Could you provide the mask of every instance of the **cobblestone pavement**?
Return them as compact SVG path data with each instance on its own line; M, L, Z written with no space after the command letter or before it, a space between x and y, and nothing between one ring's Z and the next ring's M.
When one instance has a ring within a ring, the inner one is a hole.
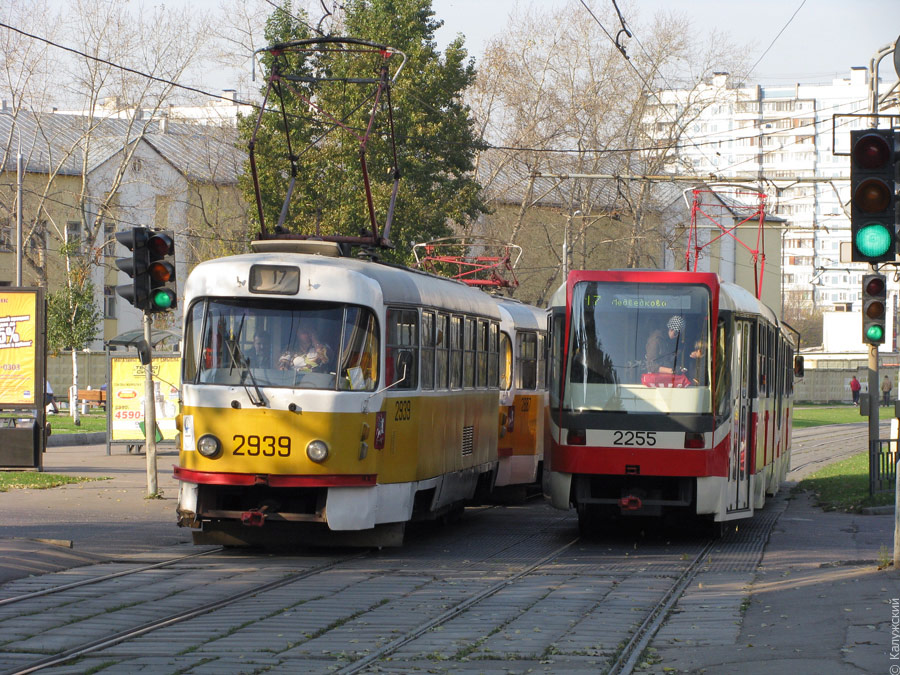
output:
M579 539L576 516L535 501L519 506L471 508L457 524L413 527L403 548L357 553L340 550L314 550L283 553L191 547L176 539L153 546L111 540L105 557L94 529L86 536L87 550L79 554L79 530L68 516L80 567L13 580L0 587L0 671L13 672L91 642L101 646L75 662L44 668L46 673L251 673L452 672L456 673L603 672L638 625L707 543L699 534L648 523L602 532L590 540ZM876 569L884 547L891 548L893 517L826 513L785 490L762 511L717 542L638 663L638 670L655 673L890 672L892 600L900 597L896 574ZM846 453L855 440L850 436L805 432L795 434L796 462L807 472L829 454ZM13 603L2 600L198 552L208 555ZM157 622L201 606L196 616L119 641L123 630ZM127 480L112 476L127 504L142 479L133 471ZM31 530L23 514L18 533Z

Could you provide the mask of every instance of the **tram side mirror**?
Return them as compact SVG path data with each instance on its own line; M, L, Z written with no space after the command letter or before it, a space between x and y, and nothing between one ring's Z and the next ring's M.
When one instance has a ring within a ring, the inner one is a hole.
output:
M804 375L804 357L801 355L796 355L794 359L794 373L795 377L802 378Z

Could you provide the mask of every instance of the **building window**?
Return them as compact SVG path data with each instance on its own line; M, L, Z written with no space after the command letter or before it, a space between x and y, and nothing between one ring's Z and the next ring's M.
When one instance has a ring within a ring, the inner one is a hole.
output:
M82 236L81 223L78 221L68 221L66 224L66 240L71 254L78 254L82 253Z
M116 287L107 285L108 286L104 286L104 318L109 319L116 319L116 293L115 291Z
M0 251L12 251L14 244L14 225L11 219L6 219L1 221L0 222Z
M116 222L111 219L105 219L104 222L104 238L103 238L105 250L107 256L113 256L115 253L115 247L116 239L115 241Z

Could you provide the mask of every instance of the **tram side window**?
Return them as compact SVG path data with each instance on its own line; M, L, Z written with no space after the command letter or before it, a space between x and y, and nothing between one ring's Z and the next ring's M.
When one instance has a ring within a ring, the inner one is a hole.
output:
M768 383L770 378L767 368L768 361L767 359L768 333L766 324L761 321L758 325L757 352L757 358L758 390L761 397L767 396Z
M501 332L500 337L500 373L499 388L507 392L511 387L512 361L512 344L509 336L506 332Z
M462 352L463 338L463 317L455 315L451 317L450 344L450 385L452 389L460 389L462 386L462 372L463 356Z
M435 316L434 312L426 311L422 311L422 337L421 360L421 371L422 389L430 390L434 388L434 367L435 347L434 332Z
M546 389L546 367L545 363L547 355L546 337L545 333L542 332L537 334L537 366L536 370L537 384L537 389L542 390Z
M536 389L537 379L537 334L529 332L521 332L517 334L518 349L517 366L516 370L517 376L517 380L516 385L517 389L532 390Z
M775 395L776 393L775 385L777 380L776 375L776 366L775 359L777 338L777 334L773 326L769 326L768 339L769 344L768 353L768 364L767 369L770 376L767 390L769 395Z
M562 377L563 349L563 340L565 320L564 310L554 310L551 320L550 341L550 348L548 362L548 372L550 401L554 406L559 404L563 386Z
M388 309L387 329L388 339L386 353L388 385L395 383L397 389L416 389L418 380L416 368L418 361L418 312L413 310Z
M437 315L435 331L436 361L436 375L435 384L436 388L447 389L449 385L449 346L450 342L449 325L449 315L441 313Z
M464 327L464 345L463 369L464 373L463 384L464 388L473 388L475 385L475 355L476 333L476 322L474 318L470 317L466 317Z
M499 324L491 322L489 326L489 334L488 375L488 386L492 388L499 388Z
M339 370L342 376L339 380L340 390L362 390L373 391L377 383L378 342L376 318L370 310L352 307L348 307L346 311L343 342L341 349L341 360Z
M479 389L487 387L488 365L488 322L482 318L477 321L476 336L476 385Z
M720 320L716 330L715 380L714 403L716 414L720 416L728 415L731 410L731 377L732 377L730 360L733 346L729 344L732 337L729 323L724 320Z
M189 328L184 335L182 382L194 382L198 372L198 367L204 367L200 355L202 320L204 306L202 302L197 302L192 306L187 324Z

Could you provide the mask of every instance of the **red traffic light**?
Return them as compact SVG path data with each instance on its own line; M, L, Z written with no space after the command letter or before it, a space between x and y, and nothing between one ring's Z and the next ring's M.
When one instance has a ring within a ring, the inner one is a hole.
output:
M885 138L878 134L870 133L862 136L857 140L852 149L852 153L853 161L861 168L870 170L880 168L890 161L891 157L891 148Z
M885 288L885 278L880 276L872 276L866 281L865 290L865 294L869 296L877 296L884 292Z
M152 257L161 258L170 255L174 252L174 241L171 236L163 232L159 232L150 237L147 246Z

